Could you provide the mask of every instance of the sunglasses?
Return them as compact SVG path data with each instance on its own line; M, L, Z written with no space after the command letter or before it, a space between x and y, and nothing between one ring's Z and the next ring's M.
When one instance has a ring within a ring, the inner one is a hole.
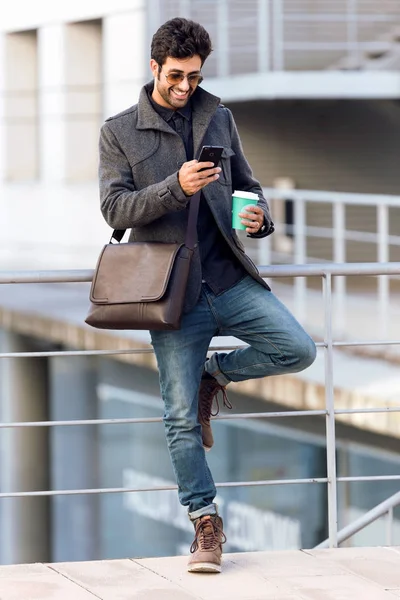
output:
M160 68L159 71L163 73L168 83L172 85L175 85L182 82L186 77L190 86L195 86L200 84L203 80L203 76L200 74L193 74L185 75L181 73L174 72L167 74Z

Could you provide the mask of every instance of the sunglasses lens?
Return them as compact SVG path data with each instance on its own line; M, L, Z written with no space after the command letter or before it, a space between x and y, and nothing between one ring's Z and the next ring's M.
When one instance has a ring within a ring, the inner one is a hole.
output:
M199 75L190 75L188 78L189 84L193 85L197 85L201 83L203 79L203 77Z
M180 82L183 80L183 76L180 74L176 73L173 73L168 75L168 79L170 83L175 84Z

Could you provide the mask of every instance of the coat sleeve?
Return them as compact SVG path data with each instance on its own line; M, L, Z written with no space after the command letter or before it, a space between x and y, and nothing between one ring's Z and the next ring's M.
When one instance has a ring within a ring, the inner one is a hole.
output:
M244 154L242 145L234 119L230 110L225 108L229 116L232 150L236 153L231 159L232 183L232 191L239 190L252 192L257 194L259 198L258 205L262 207L264 214L264 223L263 230L255 234L248 234L248 237L257 238L263 238L273 233L274 228L268 204L265 198L260 184L258 180L254 178L252 170Z
M184 193L179 183L177 171L162 181L140 190L136 190L130 165L126 157L109 125L105 123L101 129L99 145L99 180L101 211L107 223L114 229L127 229L148 224L169 212L179 211L185 208L190 199Z

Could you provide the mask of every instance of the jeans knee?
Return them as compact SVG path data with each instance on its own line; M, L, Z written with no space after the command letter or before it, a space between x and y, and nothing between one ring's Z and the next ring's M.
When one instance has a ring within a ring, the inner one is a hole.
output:
M190 432L194 430L198 427L198 424L196 416L189 413L183 414L181 410L176 412L170 412L164 415L163 419L165 428L167 432Z
M187 451L190 448L199 444L202 445L201 438L201 427L197 420L198 419L186 418L178 418L164 417L164 424L167 443L170 452L174 453L179 453Z
M307 338L303 339L296 349L295 355L298 369L300 371L305 369L312 365L316 358L317 352L316 346L313 340L307 336Z

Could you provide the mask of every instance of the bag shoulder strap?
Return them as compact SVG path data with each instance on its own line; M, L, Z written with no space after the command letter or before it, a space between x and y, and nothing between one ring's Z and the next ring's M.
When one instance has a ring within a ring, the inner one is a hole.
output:
M194 193L190 200L188 219L185 240L185 246L192 250L193 250L197 242L197 222L200 202L201 196L201 191ZM110 241L115 240L119 243L122 239L127 229L119 229L113 231Z

